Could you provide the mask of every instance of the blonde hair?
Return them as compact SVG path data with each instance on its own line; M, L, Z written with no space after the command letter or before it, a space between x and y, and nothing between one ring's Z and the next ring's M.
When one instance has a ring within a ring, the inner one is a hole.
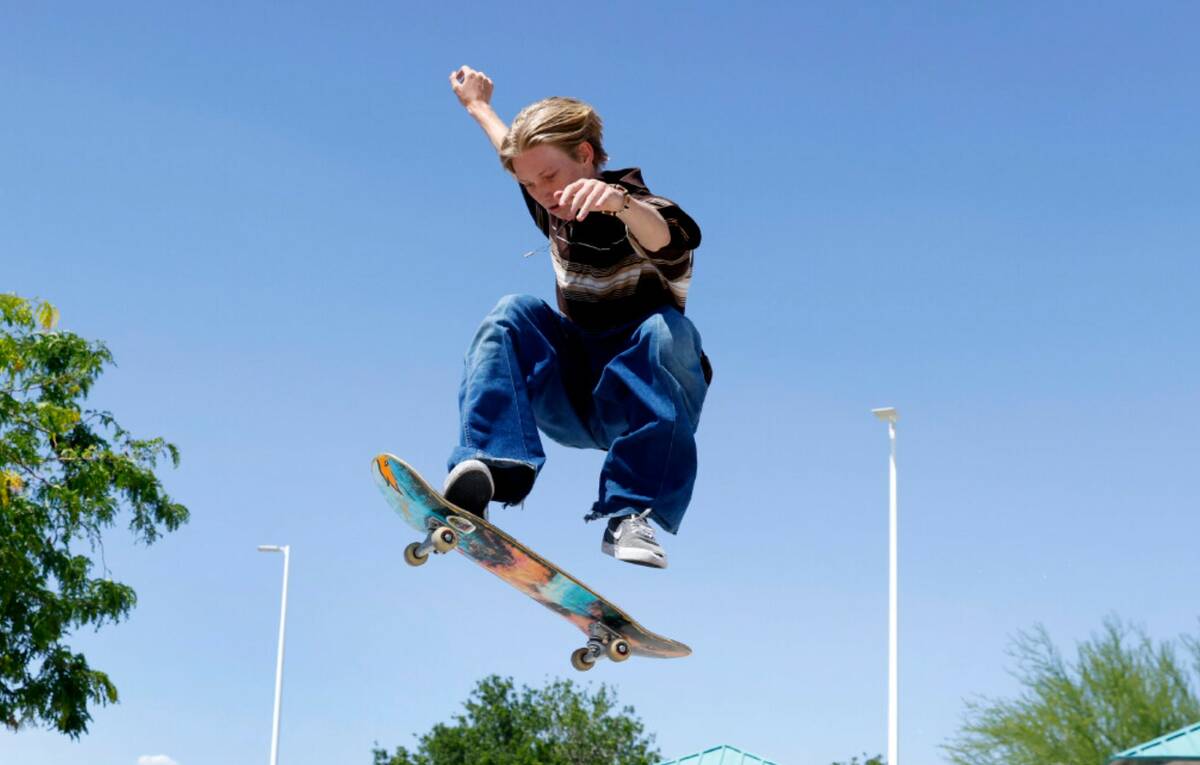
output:
M594 149L595 166L598 170L609 158L602 145L602 119L590 105L577 99L556 96L544 99L525 107L514 119L501 145L499 154L502 164L510 173L514 172L512 159L529 149L539 145L549 145L557 147L573 158L578 159L578 148L586 142Z

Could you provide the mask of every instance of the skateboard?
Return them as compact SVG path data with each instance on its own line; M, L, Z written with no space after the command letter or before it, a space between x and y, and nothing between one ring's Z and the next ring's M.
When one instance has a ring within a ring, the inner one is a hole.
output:
M649 631L616 606L567 573L487 521L448 502L409 465L391 454L381 454L372 461L372 471L377 485L390 505L410 526L426 536L423 542L412 542L404 551L405 561L412 566L424 565L432 555L445 554L455 550L561 616L581 630L586 637L586 644L571 654L571 664L577 670L588 671L603 657L620 663L632 656L659 658L685 657L692 652L688 646Z

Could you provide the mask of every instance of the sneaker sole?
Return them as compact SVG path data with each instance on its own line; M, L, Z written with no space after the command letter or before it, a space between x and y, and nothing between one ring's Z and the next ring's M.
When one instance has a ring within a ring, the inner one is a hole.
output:
M622 561L644 566L663 569L667 568L667 562L666 557L648 550L634 548L618 548L614 545L609 543L602 543L601 549L603 553Z

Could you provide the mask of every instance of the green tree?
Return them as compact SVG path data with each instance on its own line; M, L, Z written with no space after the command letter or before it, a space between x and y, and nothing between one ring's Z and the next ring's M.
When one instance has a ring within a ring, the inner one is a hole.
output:
M964 722L956 738L943 747L957 765L1098 765L1120 751L1165 734L1200 719L1200 703L1194 693L1188 667L1173 642L1154 644L1142 629L1128 625L1116 617L1105 619L1102 630L1077 646L1077 659L1071 664L1062 657L1042 625L1018 634L1009 651L1018 666L1012 673L1025 690L1015 699L983 699L967 702ZM1194 659L1200 656L1197 640L1185 636L1181 642Z
M835 762L831 765L885 765L885 761L882 754L878 754L874 756L869 756L864 752L862 755L863 759L860 761L857 756L851 758L851 760L844 762Z
M32 302L14 295L0 295L0 720L11 729L34 725L51 727L74 738L87 731L91 707L118 701L117 689L106 674L90 667L85 657L64 642L73 629L119 622L137 603L133 589L110 578L106 569L93 576L94 557L103 550L101 532L126 513L134 539L148 544L188 520L188 509L168 498L152 470L163 456L178 464L177 448L161 439L138 440L120 427L109 412L83 409L82 402L112 356L101 342L89 342L70 332L53 331L59 314L50 304Z
M479 682L465 703L464 713L455 716L453 724L438 724L420 739L415 753L399 746L391 756L384 749L374 749L374 765L650 765L660 760L658 751L652 748L654 735L644 735L643 725L630 706L616 711L617 700L614 692L602 684L595 693L579 688L568 680L556 680L540 690L524 686L517 692L511 679L489 676Z

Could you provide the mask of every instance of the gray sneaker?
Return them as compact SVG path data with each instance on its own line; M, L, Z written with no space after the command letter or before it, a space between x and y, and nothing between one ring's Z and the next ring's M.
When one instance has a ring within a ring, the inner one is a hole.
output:
M469 459L457 464L447 477L442 492L443 496L451 503L487 521L487 507L494 494L494 485L490 470L485 463L476 459Z
M609 519L604 535L601 548L602 552L623 561L639 565L657 568L667 568L667 557L663 548L657 543L654 530L645 519L652 511L648 509L640 514L618 516Z

